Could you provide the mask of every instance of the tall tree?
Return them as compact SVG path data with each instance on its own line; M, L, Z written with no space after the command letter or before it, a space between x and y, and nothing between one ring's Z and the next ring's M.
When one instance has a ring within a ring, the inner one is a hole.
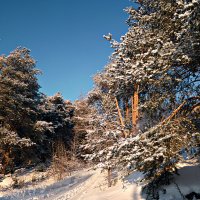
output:
M35 68L35 61L30 55L30 51L25 48L18 48L6 56L1 56L0 63L0 121L1 125L13 131L17 131L19 135L29 137L27 129L33 126L36 120L38 109L38 104L40 100L39 85L37 81L37 76L40 72Z
M0 146L2 159L3 169L3 173L10 169L11 170L15 165L19 165L25 163L29 163L30 165L30 160L35 157L32 153L34 152L31 146L35 145L34 141L35 135L33 128L35 123L37 119L38 111L38 105L40 100L39 85L37 81L37 76L40 72L35 68L35 63L34 59L30 55L30 51L25 48L18 48L6 56L1 56L0 59L0 130Z
M145 0L133 1L139 3L137 8L132 7L125 10L129 13L128 23L129 27L128 32L122 37L120 42L113 41L111 33L105 37L111 44L114 49L110 62L98 76L98 81L96 81L96 88L102 93L116 98L119 106L123 111L124 103L134 95L140 102L139 109L140 113L139 124L139 133L135 138L120 139L107 149L103 150L105 155L114 160L118 158L118 163L122 170L126 165L130 169L136 169L145 173L146 177L154 188L151 192L159 188L160 181L164 175L174 171L176 167L176 163L181 160L180 150L184 148L187 149L199 146L199 138L200 132L198 114L200 95L200 68L199 55L200 47L199 43L200 33L199 25L200 17L200 2L195 0L188 1L180 0L176 1L168 0L157 0L155 1ZM137 87L139 85L139 93L136 93ZM110 97L110 107L113 102ZM137 110L132 118L135 119ZM133 103L133 108L138 106Z

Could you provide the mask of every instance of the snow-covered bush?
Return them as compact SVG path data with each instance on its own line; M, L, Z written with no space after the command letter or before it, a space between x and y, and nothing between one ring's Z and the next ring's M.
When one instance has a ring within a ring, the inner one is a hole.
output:
M21 138L16 132L10 131L8 129L1 127L0 130L0 145L1 163L2 164L1 171L4 174L10 171L13 171L14 169L15 163L20 162L26 162L28 159L26 153L26 151L31 149L30 148L36 143L34 143L28 138ZM23 158L24 160L21 159Z

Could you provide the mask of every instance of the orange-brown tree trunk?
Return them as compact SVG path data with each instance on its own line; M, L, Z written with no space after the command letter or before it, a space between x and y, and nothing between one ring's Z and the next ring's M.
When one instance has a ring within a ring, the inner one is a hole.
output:
M139 114L138 110L139 98L139 87L137 84L135 87L134 95L133 93L132 100L132 125L134 130L132 131L136 132L136 127Z
M124 123L123 119L120 108L118 102L117 98L115 96L116 105L118 112L119 117L121 125L124 127Z
M179 111L184 105L185 105L186 101L183 101L183 103L179 105L179 107L173 111L171 115L164 120L163 119L162 124L166 123L166 122L171 120Z
M128 126L130 122L129 110L129 106L128 97L125 102L125 121ZM125 134L127 138L128 137L130 136L130 131L128 130L127 129Z

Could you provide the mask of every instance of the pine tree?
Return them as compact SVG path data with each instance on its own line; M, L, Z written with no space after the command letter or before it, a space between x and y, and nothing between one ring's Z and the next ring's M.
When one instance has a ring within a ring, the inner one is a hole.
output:
M41 160L45 160L45 157L51 157L52 153L52 148L53 144L62 141L66 147L66 148L69 152L71 149L73 137L73 122L72 118L73 116L74 108L71 102L67 101L65 101L60 93L57 93L53 96L48 97L43 95L43 99L39 107L40 109L39 121L35 124L35 131L41 136L41 140L37 142L40 146L39 150L41 153L41 148L43 153L42 155L41 155L43 159Z
M6 127L10 130L15 131L22 136L30 137L28 129L32 127L36 120L38 109L37 107L40 99L39 86L37 80L37 76L40 72L35 68L35 63L34 59L30 55L30 51L25 48L18 48L8 56L1 57L0 62L0 122L2 126Z
M115 102L115 98L106 93L101 92L98 88L94 88L96 89L90 92L84 101L84 104L87 111L78 117L79 123L82 123L86 133L85 140L84 144L81 147L81 152L83 157L88 161L94 164L98 164L98 166L108 171L108 186L111 187L111 178L112 170L115 169L117 160L114 159L112 150L113 146L120 138L124 136L124 128L122 128L118 119L118 113ZM95 77L96 83L100 78Z
M113 98L117 99L119 110L125 111L124 106L127 102L130 106L130 99L136 91L137 86L139 86L139 98L140 104L139 109L140 117L138 121L140 132L136 137L124 139L120 138L107 147L103 147L100 152L105 163L107 155L113 163L118 160L119 168L123 169L126 165L128 169L136 169L145 173L146 177L152 187L149 187L151 192L156 191L156 186L158 190L160 182L170 177L165 175L175 171L176 163L181 160L180 150L184 148L188 149L191 147L199 147L199 138L200 132L198 114L200 95L200 73L199 52L200 48L199 44L200 32L199 26L200 16L200 2L195 0L187 1L155 0L157 1L143 0L136 2L140 4L137 9L133 8L127 8L126 10L129 14L128 24L129 28L128 32L122 37L120 42L113 41L111 33L105 37L111 44L114 49L110 62L101 73L97 74L95 81L96 85L95 89L99 95L102 103L101 96L108 96L109 100L107 104L110 109L113 105ZM106 112L101 112L103 119L107 117ZM125 112L122 112L121 116L122 120L126 117ZM98 95L94 95L95 99L98 99ZM118 118L114 117L113 123Z
M39 86L37 80L37 76L39 72L35 67L35 63L34 59L30 55L30 51L25 48L18 48L6 56L1 56L0 59L0 130L0 144L3 168L3 173L13 169L15 165L21 165L24 163L31 163L31 157L33 150L33 144L35 147L34 137L34 133L33 126L36 121L38 112L38 106L40 99Z

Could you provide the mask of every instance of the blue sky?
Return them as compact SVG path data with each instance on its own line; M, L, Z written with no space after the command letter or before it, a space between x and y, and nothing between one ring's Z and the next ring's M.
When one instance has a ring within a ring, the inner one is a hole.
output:
M59 91L65 99L74 100L85 94L93 87L92 76L103 68L108 61L108 58L112 51L109 44L102 36L108 33L112 33L114 38L118 39L126 32L128 28L125 22L127 15L122 9L133 4L128 0L66 0L1 0L0 25L1 23L0 34L0 54L7 54L18 46L21 46L29 48L33 57L37 60L37 67L44 73L39 78L39 82L41 86L41 91L48 95L52 95Z

